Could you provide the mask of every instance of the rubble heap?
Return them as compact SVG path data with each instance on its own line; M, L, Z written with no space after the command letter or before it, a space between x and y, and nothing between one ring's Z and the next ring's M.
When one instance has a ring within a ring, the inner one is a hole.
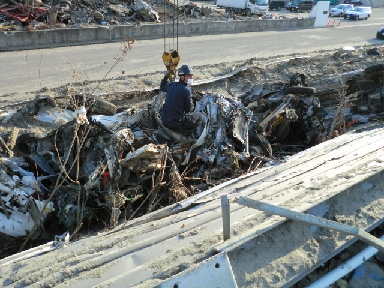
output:
M84 225L92 226L102 223L103 227L112 228L120 221L127 221L163 207L180 201L225 181L258 169L263 166L276 165L286 157L344 133L353 125L379 117L383 111L382 94L383 64L376 64L365 68L351 71L330 78L307 81L308 77L302 73L292 73L288 81L245 81L247 74L252 76L259 67L246 68L228 76L225 93L202 92L198 86L194 87L195 110L205 114L205 122L189 137L172 131L163 126L158 116L166 95L154 90L152 102L138 109L122 108L99 96L69 93L60 97L45 96L24 104L17 110L10 110L2 114L2 123L18 123L17 119L27 118L38 123L55 124L57 128L44 135L37 135L13 125L11 130L0 132L1 161L0 233L13 237L22 237L29 235L35 239L45 237L48 224L60 231L67 230L72 235ZM363 58L359 52L342 49L331 56L344 63ZM298 67L310 59L297 57L290 59L287 65ZM244 88L241 94L230 89L235 82ZM323 105L328 98L336 104L330 109Z
M192 2L182 0L177 2L173 1L153 0L146 1L140 0L128 0L126 1L114 0L103 1L105 0L92 1L82 0L77 1L63 0L32 0L24 1L0 0L0 30L25 30L32 31L36 29L69 28L80 28L96 26L123 25L136 25L146 23L167 23L175 21L227 21L228 18L235 19L242 19L246 16L226 14L224 10L212 5L214 1L208 1L206 6L199 7ZM267 18L277 18L274 16L268 15Z

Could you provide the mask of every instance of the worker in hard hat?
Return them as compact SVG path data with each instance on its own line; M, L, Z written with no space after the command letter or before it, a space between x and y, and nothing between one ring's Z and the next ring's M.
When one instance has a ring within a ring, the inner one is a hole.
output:
M183 131L183 134L192 134L203 121L203 114L198 112L193 112L194 106L192 98L192 94L190 86L193 82L193 69L188 65L182 65L178 71L179 81L172 82L165 86L167 92L166 99L161 111L161 119L165 127L166 127L177 132Z

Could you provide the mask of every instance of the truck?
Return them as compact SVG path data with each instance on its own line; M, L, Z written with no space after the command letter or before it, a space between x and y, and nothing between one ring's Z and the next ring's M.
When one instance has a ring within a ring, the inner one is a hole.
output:
M233 12L239 14L243 14L247 16L251 16L252 14L259 15L261 16L266 14L268 10L268 6L269 6L268 0L217 0L216 4L220 7L224 8L229 12Z

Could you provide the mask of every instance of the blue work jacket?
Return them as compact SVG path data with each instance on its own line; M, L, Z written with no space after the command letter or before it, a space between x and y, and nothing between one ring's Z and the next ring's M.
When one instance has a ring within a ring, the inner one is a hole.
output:
M185 82L173 82L168 85L166 99L161 112L161 117L163 124L167 126L172 129L177 129L181 128L181 122L185 114L193 111L194 107L192 99L192 94L190 89Z

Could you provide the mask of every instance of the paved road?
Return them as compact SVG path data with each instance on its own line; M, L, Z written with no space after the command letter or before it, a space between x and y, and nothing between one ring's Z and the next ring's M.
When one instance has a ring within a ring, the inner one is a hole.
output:
M269 57L275 55L285 55L293 53L302 53L321 50L327 50L349 45L357 46L374 44L379 46L384 42L375 39L376 30L384 24L384 8L375 8L371 17L368 21L362 20L358 21L341 19L341 26L298 30L274 31L188 37L179 38L178 50L181 56L181 63L188 63L193 66L243 60L255 57ZM115 62L114 58L121 54L121 45L117 43L22 51L0 53L0 65L3 69L0 81L0 95L16 92L29 92L38 90L43 87L54 88L66 83L85 79L96 80L103 78ZM164 39L137 41L123 62L119 63L108 76L109 78L121 75L121 71L125 69L125 75L151 73L165 70L161 57L164 50ZM171 39L167 39L166 49L177 47ZM306 13L302 13L304 17ZM80 77L79 73L83 73Z

